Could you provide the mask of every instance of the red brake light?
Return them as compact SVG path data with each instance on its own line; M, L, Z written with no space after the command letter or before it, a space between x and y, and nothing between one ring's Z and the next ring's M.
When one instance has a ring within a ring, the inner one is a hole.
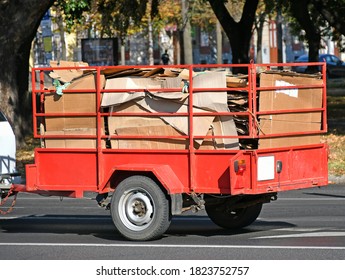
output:
M242 175L246 169L246 164L245 160L239 160L234 162L234 169L236 174L238 175Z

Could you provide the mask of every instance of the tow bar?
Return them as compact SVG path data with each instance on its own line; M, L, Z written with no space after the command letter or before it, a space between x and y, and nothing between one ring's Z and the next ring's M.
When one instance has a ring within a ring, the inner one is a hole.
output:
M9 174L0 174L0 207L3 207L8 200L10 196L14 196L14 197L11 204L8 208L7 210L1 210L0 208L0 213L1 215L5 215L11 212L13 209L16 203L17 193L19 192L14 191L14 186L11 182L13 177L20 175L19 173L11 173Z

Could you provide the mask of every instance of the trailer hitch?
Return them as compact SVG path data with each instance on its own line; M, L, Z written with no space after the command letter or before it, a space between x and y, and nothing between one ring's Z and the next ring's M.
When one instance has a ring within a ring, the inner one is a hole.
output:
M107 193L102 193L104 194L97 194L96 199L97 202L99 207L104 208L106 209L104 210L110 210L110 203L112 196Z
M13 200L9 208L5 211L4 211L0 209L0 213L1 215L5 215L11 212L13 209L16 203L17 194L18 192L14 190L14 186L12 181L13 177L19 176L20 174L16 172L12 173L4 173L0 174L0 207L4 205L7 201L10 196L14 196Z
M196 204L194 204L190 206L193 213L195 213L199 211L204 209L205 207L205 200L203 198L203 194L199 195L193 192L190 196Z
M1 215L5 215L11 212L13 209L16 203L17 194L18 193L13 191L13 187L9 188L11 189L0 189L0 207L4 205L7 201L9 197L13 195L14 197L11 204L7 210L4 210L6 211L0 209L0 213Z

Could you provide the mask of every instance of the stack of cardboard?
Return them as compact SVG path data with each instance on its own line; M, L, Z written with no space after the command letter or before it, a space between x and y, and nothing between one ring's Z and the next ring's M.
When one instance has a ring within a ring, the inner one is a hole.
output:
M107 79L105 87L107 91L104 95L102 101L102 107L107 108L111 115L108 119L109 135L130 136L140 136L141 139L119 138L111 141L111 148L139 148L184 149L188 148L190 142L185 136L189 135L188 110L188 94L182 92L181 87L184 83L183 80L187 81L186 72L182 72L175 77L165 75L158 78L126 77ZM193 116L193 135L200 137L194 141L194 149L238 149L238 139L220 138L203 138L207 135L237 135L236 128L232 117L228 116L205 115L205 116ZM204 72L193 77L193 87L195 91L193 95L194 113L221 112L228 112L226 92L198 92L197 89L206 88L226 88L226 77L225 72ZM115 115L128 112L140 114L135 116L119 116ZM161 113L167 115L153 116L149 113ZM179 91L164 92L164 89L175 89ZM116 91L116 89L128 89L128 92ZM150 136L157 136L161 138L150 137ZM172 115L176 112L180 115Z
M96 107L96 75L92 72L85 72L81 70L61 70L57 69L50 73L50 76L63 84L70 83L65 89L72 92L65 92L61 95L56 94L55 88L51 88L51 93L46 93L44 97L44 109L46 113L54 114L75 113L85 114L97 112ZM45 147L50 148L96 148L96 140L88 138L78 139L68 138L72 135L96 135L96 116L54 116L45 118L45 129L42 133L49 136L56 135L63 135L66 137L60 138L49 138L45 139ZM61 62L59 67L88 66L84 64L66 62ZM101 80L102 88L105 80L104 76L101 76ZM56 66L54 61L51 66ZM81 90L85 90L85 92L78 92Z
M247 112L249 108L249 94L247 89L248 85L248 75L244 75L232 76L229 75L227 78L227 86L229 89L227 93L229 111L234 112ZM238 134L242 136L249 136L249 118L252 116L234 115L234 120ZM240 139L239 142L240 148L245 149L253 149L257 148L257 139Z
M189 79L189 71L176 69L165 69L161 68L147 69L112 68L104 70L100 87L107 90L102 96L102 112L110 112L110 116L102 119L106 133L110 136L123 136L119 138L113 137L110 143L110 148L143 149L188 149L189 141L187 137L190 133L189 121L187 116L189 109L188 93L181 91ZM73 92L65 92L58 96L53 88L51 93L45 94L45 101L44 105L46 113L96 113L96 95L95 72L70 71L55 69L50 76L64 83L70 83L65 89ZM46 138L45 143L46 147L96 148L96 139L70 139L67 135L95 135L96 127L96 117L90 116L45 117L45 135L65 135L67 138ZM237 136L236 127L231 116L204 115L193 117L193 135L199 136L194 140L194 149L238 149L238 139L234 138L203 138L207 135L214 135L219 136L226 135ZM193 96L193 112L198 113L206 113L229 112L226 92L202 92L194 91ZM204 72L193 77L193 86L195 90L203 88L225 88L227 83L225 72ZM122 113L134 113L134 116L120 115ZM166 115L155 115L151 113L161 113ZM69 64L59 66L74 66ZM188 85L184 90L188 92Z
M314 135L245 139L238 140L238 135L249 135L249 119L253 116L241 116L217 115L217 113L232 112L244 112L248 110L249 95L247 87L248 83L248 76L232 76L225 71L210 71L194 73L181 69L159 68L125 68L118 67L103 69L99 87L106 90L101 97L101 112L109 112L109 117L102 118L102 128L109 137L107 148L120 149L188 149L190 144L188 136L192 132L188 118L189 106L189 75L192 74L193 90L193 112L204 114L194 116L192 122L195 149L246 149L269 148L319 143L320 135ZM64 70L56 68L50 76L64 84L69 92L57 95L54 88L45 97L45 113L77 113L94 114L94 116L75 116L45 117L45 135L65 135L67 138L46 138L45 143L46 147L96 148L96 139L86 138L74 139L68 135L96 135L97 122L96 113L96 75L94 71ZM292 109L320 108L322 104L322 88L300 89L263 90L257 93L257 104L259 111L268 111ZM261 135L296 132L317 131L321 125L321 112L298 113L261 115L256 121ZM320 77L306 76L278 71L266 71L258 75L259 87L323 85ZM87 66L81 63L62 62L59 66ZM205 136L221 136L217 138L209 138ZM216 88L225 91L211 90ZM228 138L222 136L233 136Z

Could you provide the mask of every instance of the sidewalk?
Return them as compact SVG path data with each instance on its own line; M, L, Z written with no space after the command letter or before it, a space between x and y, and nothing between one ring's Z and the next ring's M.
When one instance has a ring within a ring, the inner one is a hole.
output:
M345 184L345 175L340 176L336 176L329 174L329 180L330 184Z

